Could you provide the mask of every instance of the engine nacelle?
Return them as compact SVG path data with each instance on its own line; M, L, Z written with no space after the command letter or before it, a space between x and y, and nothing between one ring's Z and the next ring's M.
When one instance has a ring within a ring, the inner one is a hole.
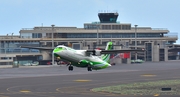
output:
M95 55L97 56L101 56L101 50L95 50Z

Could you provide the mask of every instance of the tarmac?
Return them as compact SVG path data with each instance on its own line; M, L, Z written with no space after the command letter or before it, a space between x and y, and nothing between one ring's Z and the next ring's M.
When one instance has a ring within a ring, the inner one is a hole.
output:
M130 97L152 97L156 96L163 97L179 97L180 95L139 95L133 95L117 94L98 92L97 93L90 90L93 88L105 86L109 86L123 84L152 81L163 80L176 79L180 79L180 66L179 61L169 61L167 62L148 62L140 64L118 64L109 68L101 70L94 70L90 72L85 68L80 68L74 67L74 71L68 71L68 67L66 66L21 66L18 68L12 68L12 66L0 66L0 97L107 97L125 97L123 96ZM154 76L141 76L143 75L156 75Z

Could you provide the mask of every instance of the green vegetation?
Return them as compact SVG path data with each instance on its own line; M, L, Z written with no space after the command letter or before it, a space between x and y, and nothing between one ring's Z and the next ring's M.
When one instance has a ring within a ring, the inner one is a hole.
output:
M92 89L92 91L97 92L104 92L120 94L125 95L153 95L157 94L164 95L180 95L180 80L164 80L160 81L146 82L137 83L125 84L115 86L111 86L96 88ZM169 87L171 88L171 91L162 91L161 88L166 88Z

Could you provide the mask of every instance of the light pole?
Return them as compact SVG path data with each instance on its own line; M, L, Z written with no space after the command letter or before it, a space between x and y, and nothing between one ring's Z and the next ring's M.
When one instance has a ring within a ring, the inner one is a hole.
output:
M135 27L135 49L137 49L137 26L139 25L134 25ZM137 51L135 54L135 60L137 60Z
M13 32L11 38L13 38L13 34L14 34Z
M56 25L51 25L52 27L52 35L51 33L52 37L51 36L52 39L52 49L54 49L54 26ZM54 65L54 53L52 51L52 65Z

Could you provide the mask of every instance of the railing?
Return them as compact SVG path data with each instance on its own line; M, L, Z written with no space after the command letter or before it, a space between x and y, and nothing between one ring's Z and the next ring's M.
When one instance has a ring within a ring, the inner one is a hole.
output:
M178 38L178 33L167 33L169 34L164 34L165 37L174 38Z
M0 39L17 39L21 37L14 37L10 36L6 36L4 37L0 37Z
M165 36L163 37L174 38L178 38L178 36L176 35L172 35L170 36Z
M30 54L39 54L41 52L1 52L1 54L27 54L25 53Z
M0 37L0 39L7 39L10 40L10 39L14 40L12 39L16 40L14 39L18 40L16 39L21 40L27 40L25 39L29 40L27 39L34 41L46 40L50 40L53 38L34 38L30 37L16 38L4 37ZM137 35L137 39L155 39L153 38L157 39L158 37L158 39L167 38L178 38L178 35L166 35L163 37L157 36L159 37L151 36L145 36L141 37L143 36L139 37ZM68 40L66 39L70 40L71 38L71 40L78 39L97 39L97 37L59 37L61 38L54 37L54 39L59 40ZM135 39L135 37L134 36L130 36L128 37L99 37L99 39L120 39L118 38L123 39Z
M166 28L152 28L152 30L169 30Z
M22 28L22 30L34 30L34 28Z
M50 27L37 27L33 28L23 28L20 30L41 30L48 31L52 31L52 28ZM66 30L80 30L85 28L70 27L56 27L54 28L55 32L57 30L63 30L61 29Z
M6 54L10 53L8 54L15 53L40 53L40 51L35 49L33 50L34 49L30 50L21 48L0 48L1 53L0 51L0 53L2 54Z

